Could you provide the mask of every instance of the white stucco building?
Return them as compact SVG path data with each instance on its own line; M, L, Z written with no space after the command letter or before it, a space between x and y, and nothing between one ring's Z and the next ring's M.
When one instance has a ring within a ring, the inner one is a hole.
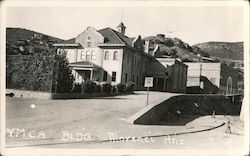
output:
M108 82L114 85L121 83L125 84L130 81L135 83L135 89L144 89L144 78L149 75L148 73L151 66L153 62L159 65L161 64L159 60L157 60L150 54L145 51L144 44L140 36L133 38L127 37L125 34L125 30L126 28L122 22L117 27L117 31L112 29L108 27L97 31L94 27L89 27L81 33L75 38L59 43L53 45L57 48L57 54L64 54L68 58L69 64L72 68L75 79L75 83L79 83L80 84L86 80L91 80L99 82ZM165 82L172 83L167 81L179 81L179 78L169 79L171 75L175 75L170 72L169 75L164 75L160 77L155 74L151 75L155 78L155 82L157 86L161 85L162 78L164 79L164 86L166 86ZM185 92L186 86L182 85L182 89L178 89L178 92ZM166 87L160 88L158 87L159 90L168 91ZM181 77L181 81L185 81L183 84L186 84L186 80ZM167 65L163 68L167 69ZM173 67L178 68L178 65Z

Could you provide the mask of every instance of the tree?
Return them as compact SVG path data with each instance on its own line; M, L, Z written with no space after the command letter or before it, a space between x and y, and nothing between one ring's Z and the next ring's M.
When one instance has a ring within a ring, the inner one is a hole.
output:
M54 66L53 83L53 92L61 93L65 93L70 92L73 86L74 78L72 74L72 71L68 64L68 61L65 55L57 55L56 53L54 60Z

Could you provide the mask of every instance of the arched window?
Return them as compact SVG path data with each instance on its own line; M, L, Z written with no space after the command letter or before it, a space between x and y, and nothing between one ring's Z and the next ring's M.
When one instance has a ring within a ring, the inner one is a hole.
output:
M232 79L229 75L227 82L226 94L232 94Z
M110 59L109 58L109 51L105 51L104 58L106 60Z
M84 50L82 50L81 53L81 59L84 60L85 60L86 56L86 54Z
M118 53L119 52L115 51L113 56L113 60L118 60Z
M90 51L86 51L86 60L90 60L91 58L91 52Z
M91 51L91 59L94 60L96 59L95 51Z

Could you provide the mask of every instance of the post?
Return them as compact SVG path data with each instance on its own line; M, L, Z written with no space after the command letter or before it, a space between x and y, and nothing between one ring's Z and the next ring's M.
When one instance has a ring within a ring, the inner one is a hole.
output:
M148 107L149 95L149 87L153 87L153 77L145 77L145 81L144 86L147 87L147 103L146 103Z
M149 87L147 87L147 105L148 107L149 95Z
M201 83L202 69L202 64L200 64L200 69L199 82L199 91L201 94Z

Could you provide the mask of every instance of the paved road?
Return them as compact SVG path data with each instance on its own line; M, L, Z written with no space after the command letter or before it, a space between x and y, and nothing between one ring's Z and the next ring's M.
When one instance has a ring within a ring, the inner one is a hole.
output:
M110 138L129 137L134 137L174 133L190 130L184 126L134 125L126 122L126 119L146 106L146 92L134 92L137 94L96 99L66 100L47 100L31 99L7 98L7 104L6 109L7 117L6 126L7 130L6 137L8 147L32 145L41 145L37 147L66 147L97 148L161 148L192 148L197 143L194 141L186 141L186 144L181 144L181 137L176 137L178 143L167 143L164 137L144 140L140 139L134 140L134 142L114 142L110 141L103 143L97 143L92 141L109 140ZM159 92L150 92L150 97L149 104L154 104L162 101L176 94L174 94ZM197 141L199 146L203 139Z

